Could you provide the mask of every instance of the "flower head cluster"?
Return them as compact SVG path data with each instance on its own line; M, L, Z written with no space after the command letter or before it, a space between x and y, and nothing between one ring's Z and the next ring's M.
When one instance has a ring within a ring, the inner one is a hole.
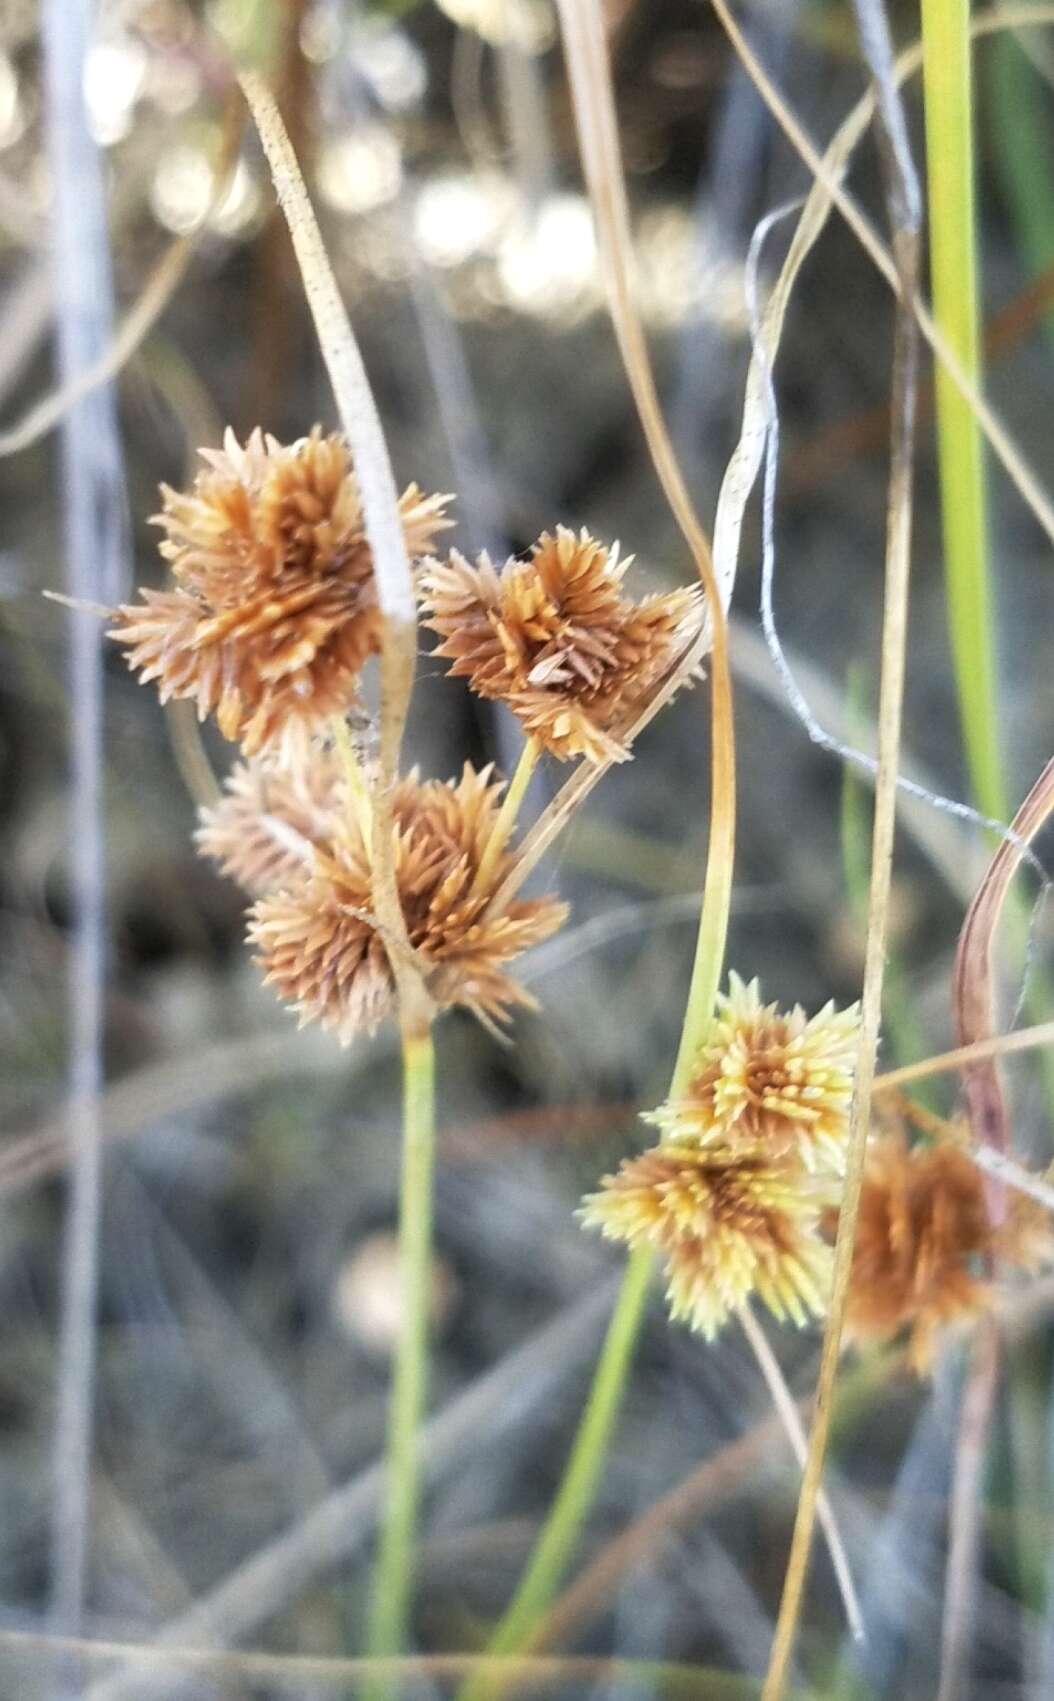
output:
M857 1006L838 1012L831 1002L810 1019L799 1005L784 1014L774 1004L762 1005L757 980L745 985L733 971L728 994L719 998L714 1021L696 1056L685 1097L664 1104L648 1118L668 1134L691 1138L701 1144L763 1150L773 1159L799 1158L807 1169L841 1173L844 1167L859 1021Z
M910 1361L920 1374L930 1370L939 1329L969 1322L992 1303L991 1265L999 1259L1023 1269L1035 1269L1054 1259L1054 1234L1045 1210L1026 1196L1013 1194L1002 1222L994 1223L984 1179L967 1153L950 1143L908 1146L902 1132L874 1140L862 1186L847 1313L847 1339L882 1341L910 1328Z
M664 1260L672 1313L709 1337L755 1292L778 1317L801 1322L824 1311L831 1264L831 1249L822 1231L824 1212L835 1203L844 1159L852 1085L852 1052L859 1021L855 1008L839 1013L830 1005L809 1021L799 1008L785 1015L761 1003L756 981L747 986L735 976L696 1059L683 1097L667 1102L648 1118L663 1131L660 1143L602 1180L602 1190L586 1199L583 1219L610 1238L652 1246Z
M141 592L141 602L117 610L110 636L127 649L128 664L145 681L156 681L162 699L194 699L201 719L214 712L221 731L252 756L283 741L294 729L316 731L353 701L363 664L379 646L381 623L358 483L345 441L316 430L288 447L256 430L243 447L228 430L222 451L202 450L206 465L188 494L163 488L164 506L155 520L165 534L160 551L170 565L176 589ZM445 497L425 496L412 484L398 503L408 552L417 558L431 549L444 525Z
M387 951L376 921L371 857L334 753L314 746L293 773L266 763L236 769L221 803L205 815L199 846L257 896L248 928L267 982L306 1020L316 1019L346 1044L358 1031L372 1032L394 1007L395 989ZM549 898L500 901L497 893L513 862L505 852L482 884L476 877L501 804L502 784L466 764L459 782L423 781L415 770L400 782L393 797L394 869L408 934L432 995L441 1008L459 1004L486 1018L504 1019L515 1005L531 1005L530 995L507 973L510 961L557 930L566 916L565 906Z
M559 525L554 534L544 533L526 561L511 559L499 570L484 553L474 566L455 550L446 562L426 561L419 581L427 625L442 638L435 654L452 662L451 675L466 677L479 696L505 702L543 747L563 761L581 755L593 761L625 759L629 753L618 732L629 711L673 666L702 625L702 600L698 588L681 589L635 602L624 595L621 583L629 562L588 535Z

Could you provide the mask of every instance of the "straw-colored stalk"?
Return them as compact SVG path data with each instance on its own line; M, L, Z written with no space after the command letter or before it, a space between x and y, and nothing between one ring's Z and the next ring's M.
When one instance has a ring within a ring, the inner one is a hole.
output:
M403 1174L400 1198L400 1235L403 1314L394 1375L387 1457L389 1469L369 1648L376 1655L400 1652L412 1576L419 1470L415 1435L424 1409L427 1354L427 1285L430 1261L434 1127L434 1066L431 1033L433 1007L409 942L396 879L392 803L400 746L412 692L416 653L416 601L394 479L383 432L362 359L330 265L296 157L273 97L256 74L245 73L240 80L271 169L277 197L284 213L360 487L367 538L372 551L382 620L381 671L380 782L372 800L372 861L377 914L397 987L404 1056ZM388 1680L375 1693L395 1694L397 1680Z
M724 960L733 876L735 833L735 748L727 626L709 543L695 513L666 430L633 291L629 222L602 12L596 0L559 0L559 11L584 173L596 222L611 315L623 362L657 475L690 550L706 594L711 633L711 812L705 883L695 957L671 1095L678 1097L685 1090L693 1059L711 1021ZM632 1252L560 1487L525 1574L491 1642L491 1651L519 1652L527 1650L573 1558L596 1491L623 1395L655 1265L653 1253L646 1247ZM501 1692L506 1683L482 1673L464 1686L459 1701L482 1701Z

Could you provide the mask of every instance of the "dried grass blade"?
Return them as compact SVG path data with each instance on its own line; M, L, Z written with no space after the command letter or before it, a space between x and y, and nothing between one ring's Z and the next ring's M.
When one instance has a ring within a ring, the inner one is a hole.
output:
M170 302L185 273L196 244L209 219L228 192L242 127L240 115L232 102L227 113L214 189L209 204L194 229L171 244L152 272L135 303L121 323L108 348L74 378L32 404L17 424L0 433L0 459L23 451L55 429L69 412L90 393L113 380L134 354Z
M782 1370L762 1327L747 1304L739 1313L739 1320L761 1371L777 1414L800 1467L805 1468L808 1451L808 1443L799 1408L785 1380ZM845 1609L849 1630L854 1641L861 1642L865 1639L863 1617L847 1554L829 1497L822 1489L818 1499L818 1517L826 1539L832 1565Z
M713 7L754 85L831 204L836 206L860 243L896 296L901 289L896 260L853 200L842 187L829 162L829 153L821 154L757 58L735 20L727 0L712 0ZM973 382L916 292L910 298L911 309L924 337L977 418L981 428L1009 478L1047 536L1054 542L1054 504L1005 426ZM1054 22L1054 9L1046 6L1002 11L974 20L970 36L974 37L1007 28ZM898 83L917 70L920 59L917 48L911 49L896 62ZM865 113L866 102L860 102L846 122L865 128L873 107Z
M955 1701L966 1691L972 1639L976 1591L977 1557L981 1525L981 1477L998 1385L1001 1352L999 1326L994 1318L984 1318L976 1332L957 1437L949 1514L949 1548L946 1567L944 1608L942 1618L940 1678L936 1701Z
M957 1036L963 1047L989 1040L995 1029L993 960L996 929L1013 878L1027 852L1028 843L1054 810L1054 762L1052 758L1025 799L1011 825L1010 834L1000 844L968 910L960 933L953 978L953 1007ZM997 1064L993 1058L967 1069L965 1081L968 1110L975 1139L1004 1153L1009 1147L1005 1103Z
M919 335L910 304L914 301L919 268L920 196L897 93L888 26L879 0L856 0L862 45L876 84L884 180L897 269L897 308L894 326L890 459L875 802L859 1054L847 1152L846 1175L835 1249L832 1295L817 1385L816 1407L770 1662L761 1701L779 1701L785 1693L804 1594L833 1410L863 1174L880 1019L896 813L910 577L913 460Z
M395 878L391 798L414 680L416 660L416 605L412 576L398 508L397 492L384 434L361 355L333 273L296 157L273 96L255 72L243 71L239 79L266 154L279 204L285 216L341 422L353 455L362 496L366 532L373 555L383 627L382 649L381 780L376 796L373 845L378 920L398 986L401 1018L406 1033L420 1033L429 1026L433 1009L409 941Z
M733 873L735 841L735 757L732 690L726 618L710 547L687 490L665 426L634 294L632 243L603 16L599 0L557 0L584 173L596 224L611 314L623 362L656 472L673 514L690 549L707 596L712 654L711 709L711 807L707 869L695 965L676 1069L677 1078L684 1072L710 1021L723 960Z
M1047 1046L1054 1044L1054 1021L981 1040L885 1073L877 1077L874 1086L874 1092L894 1091L913 1081L964 1068L975 1062Z
M153 1631L149 1642L163 1666L164 1654L188 1646L228 1647L257 1630L302 1596L315 1580L359 1552L374 1531L383 1490L383 1466L378 1462L330 1490L326 1496L206 1590L186 1609ZM524 1422L529 1412L552 1397L566 1375L594 1339L611 1305L612 1288L606 1283L559 1314L449 1400L423 1427L419 1443L426 1479L435 1483L454 1465L477 1457L484 1440L489 1445L510 1421ZM162 1670L149 1678L129 1664L99 1677L84 1693L84 1701L146 1701L151 1694L170 1692Z

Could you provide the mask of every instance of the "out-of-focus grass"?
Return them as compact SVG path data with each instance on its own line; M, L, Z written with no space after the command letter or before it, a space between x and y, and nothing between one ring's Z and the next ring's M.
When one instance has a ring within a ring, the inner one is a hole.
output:
M1017 40L1008 35L996 38L990 49L989 98L992 120L990 131L994 160L1000 174L1022 259L1031 273L1040 274L1054 262L1054 187L1051 182L1050 162L1054 139L1049 89ZM1054 348L1054 312L1048 310L1044 322L1047 341Z
M964 742L974 800L986 814L1003 820L1007 812L998 729L994 618L988 564L987 505L982 436L975 413L948 374L938 367L936 388L942 517L950 630ZM980 379L981 367L973 146L973 106L968 0L923 0L922 13L931 282L935 319L970 378Z

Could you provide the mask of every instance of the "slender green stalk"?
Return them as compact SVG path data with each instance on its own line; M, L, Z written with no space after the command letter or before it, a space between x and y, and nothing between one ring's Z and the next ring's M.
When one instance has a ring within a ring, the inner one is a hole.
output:
M419 1489L418 1432L426 1399L428 1315L431 1267L432 1186L435 1134L433 1040L431 1033L405 1035L403 1041L403 1139L399 1242L402 1297L401 1325L392 1387L386 1456L386 1492L373 1594L366 1637L366 1652L373 1657L403 1652L413 1577L413 1557ZM371 1679L361 1690L365 1701L388 1701L399 1693L399 1679L388 1676Z
M678 465L661 411L632 285L632 249L604 22L599 0L557 0L583 165L601 246L609 305L625 368L658 478L695 562L707 596L712 630L711 669L711 805L706 879L695 961L672 1092L683 1093L695 1051L711 1019L724 957L733 878L736 786L732 687L724 609L710 545L699 522ZM653 1259L639 1251L630 1260L564 1479L524 1579L496 1633L495 1645L517 1651L528 1649L572 1559L597 1486L620 1405L646 1301ZM468 1683L460 1701L498 1694L503 1686Z
M526 741L482 857L473 884L473 891L485 890L514 829L521 804L541 754L542 747L539 739L532 735Z
M945 562L950 630L962 728L971 783L977 805L988 815L1004 820L1007 812L1000 757L992 612L987 557L987 506L981 432L975 413L941 363L936 372L937 421ZM972 116L972 87L969 0L921 0L932 294L935 321L969 377L976 382L981 373Z
M648 1248L632 1252L563 1480L522 1580L489 1645L488 1652L507 1654L527 1651L574 1557L581 1530L592 1504L622 1398L643 1316L656 1258ZM731 808L716 806L712 812L707 872L694 965L670 1096L676 1098L685 1092L694 1057L712 1018L725 953L733 876L734 817ZM730 741L715 741L712 753L714 798L734 801L734 753ZM509 1679L481 1673L464 1684L457 1701L490 1701L507 1687ZM714 669L715 718L724 714L731 727L731 685L726 664Z
M645 1247L632 1253L575 1441L557 1496L518 1590L488 1646L487 1653L497 1656L522 1652L529 1647L532 1632L548 1608L573 1553L578 1533L591 1505L636 1339L654 1263L653 1253ZM464 1684L459 1701L482 1701L500 1694L509 1684L509 1674L482 1671Z

